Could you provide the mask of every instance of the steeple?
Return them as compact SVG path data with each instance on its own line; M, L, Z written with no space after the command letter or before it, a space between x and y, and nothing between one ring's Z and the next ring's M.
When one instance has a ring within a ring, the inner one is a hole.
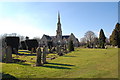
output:
M60 14L58 10L58 23L60 23Z
M57 30L61 31L61 27L60 18L60 14L58 10L58 21L57 26Z
M56 36L60 38L62 38L62 33L60 20L60 14L58 10L58 20L57 25Z

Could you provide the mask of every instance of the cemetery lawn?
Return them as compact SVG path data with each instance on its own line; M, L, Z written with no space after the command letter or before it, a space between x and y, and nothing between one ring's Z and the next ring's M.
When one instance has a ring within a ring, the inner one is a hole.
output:
M58 56L54 54L51 54L47 56L49 57L54 56L58 58L51 60L48 57L47 61L49 62L48 64L44 64L44 66L37 67L33 67L32 64L35 64L35 60L36 56L34 54L32 55L17 55L13 54L14 59L18 59L23 60L26 62L8 63L2 63L1 62L2 66L3 77L8 77L13 76L17 78L117 78L118 76L118 50L117 48L99 49L92 49L76 48L75 51L69 53L64 55L65 56ZM24 53L27 54L31 54L29 53ZM21 52L21 54L23 53L25 52Z

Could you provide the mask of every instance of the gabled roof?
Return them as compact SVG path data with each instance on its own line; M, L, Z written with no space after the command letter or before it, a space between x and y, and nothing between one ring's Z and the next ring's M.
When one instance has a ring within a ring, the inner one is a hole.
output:
M45 35L44 33L44 37L45 36L47 40L51 40L52 39L49 35Z
M75 39L79 42L78 38Z
M67 39L71 36L69 35L66 35L62 36L62 39L65 39L63 38Z
M52 40L55 40L56 38L56 36L50 36Z
M57 37L55 36L50 36L52 39Z

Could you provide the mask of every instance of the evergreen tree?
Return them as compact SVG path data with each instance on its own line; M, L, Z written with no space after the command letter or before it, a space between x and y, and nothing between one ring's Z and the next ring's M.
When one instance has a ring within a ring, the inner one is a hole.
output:
M110 41L113 46L117 46L118 42L118 35L116 34L118 34L116 30L114 29L111 36L110 37Z
M120 24L118 22L115 27L115 31L116 29L119 33L120 29Z
M118 46L120 49L120 24L118 23L117 23L114 30L113 31L111 36L110 37L110 41L113 46Z
M120 24L118 23L117 22L115 29L117 32L117 43L119 49L120 47Z
M99 47L101 48L105 48L105 44L106 40L105 42L106 39L103 29L100 30L99 39Z
M73 42L74 41L70 40L68 46L69 51L74 51L74 47Z

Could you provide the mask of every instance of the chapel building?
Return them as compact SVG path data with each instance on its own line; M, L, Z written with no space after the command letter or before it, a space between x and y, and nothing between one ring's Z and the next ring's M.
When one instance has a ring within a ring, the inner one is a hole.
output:
M58 44L65 45L63 44L68 44L70 40L72 40L75 47L78 47L79 46L79 42L77 38L75 37L73 33L72 33L69 35L62 35L62 31L60 19L60 14L58 11L58 20L57 25L56 36L52 36L46 35L44 34L41 39L40 42L41 47L43 45L49 45L47 44L51 43L54 45L52 46L57 46Z

